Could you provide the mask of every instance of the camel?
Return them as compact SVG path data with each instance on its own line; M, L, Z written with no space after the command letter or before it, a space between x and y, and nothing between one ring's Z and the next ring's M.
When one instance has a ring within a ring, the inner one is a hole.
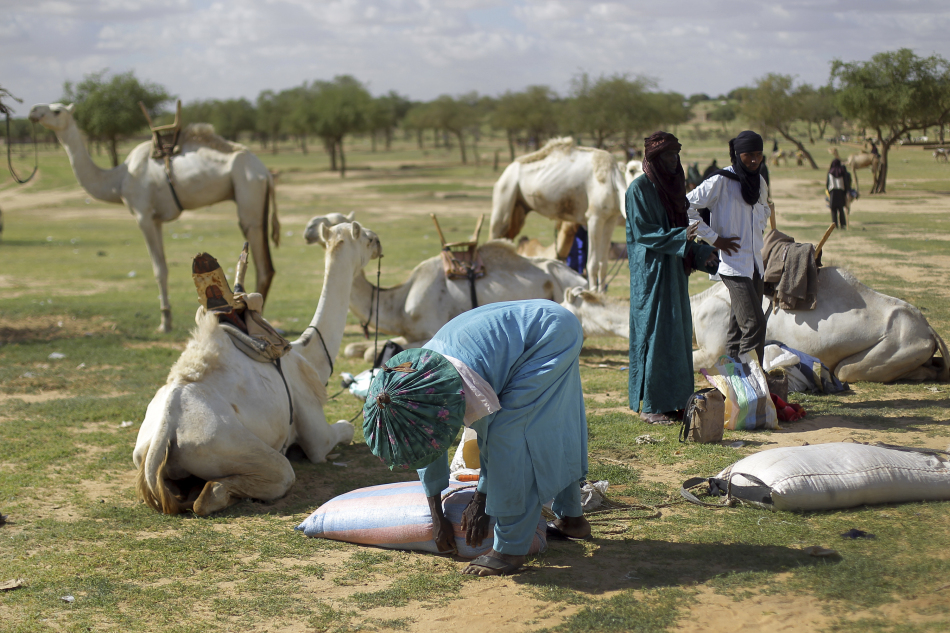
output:
M944 163L948 163L948 158L950 158L950 151L946 148L938 148L933 151L933 157L936 163L937 162L943 161Z
M847 159L842 162L852 174L854 181L854 190L859 190L858 176L857 169L869 168L871 170L873 182L876 184L880 167L880 156L861 151L857 153L849 155ZM840 159L837 148L832 148L828 150L834 157Z
M153 509L170 515L190 510L201 517L223 509L244 497L272 501L286 494L295 480L294 470L285 456L287 448L297 443L311 462L323 462L335 445L353 440L354 428L347 420L328 425L323 410L328 382L343 335L349 298L356 273L382 252L377 235L355 223L321 228L321 237L327 245L323 288L311 323L277 364L253 361L236 347L217 322L217 317L200 308L193 337L150 403L138 435L133 460L138 471L136 487L140 497Z
M321 242L321 225L334 226L342 223L353 222L355 217L355 211L351 211L349 214L345 215L338 213L330 213L324 216L315 216L309 221L304 233L304 238L309 245L316 242Z
M777 340L820 359L843 381L891 382L898 379L950 381L949 355L945 343L916 308L903 301L877 292L862 284L848 272L834 267L821 268L817 309L809 311L780 311L768 317L767 338ZM718 284L690 297L694 336L698 349L693 351L693 368L711 367L725 351L730 298L725 286ZM629 304L580 289L569 289L562 304L581 320L585 335L614 335L629 339ZM942 355L942 363L933 357L938 350Z
M630 185L637 177L638 177L644 173L642 160L631 160L626 163L624 170L624 177L627 189ZM624 217L625 215L625 208L624 210Z
M788 162L788 159L794 157L795 154L791 151L787 150L780 150L772 153L769 158L769 162L774 166L779 166L780 161L784 161L784 165L787 166Z
M207 124L192 124L183 130L180 145L183 151L171 159L171 175L174 193L169 185L162 160L150 158L153 144L145 142L135 147L122 164L111 169L102 169L91 160L73 116L74 106L55 103L33 105L29 119L54 132L66 151L75 175L83 189L92 197L110 203L124 203L135 218L144 237L160 293L161 322L159 331L171 332L172 320L167 284L168 272L163 245L162 224L177 219L183 210L208 206L224 200L236 201L240 228L249 243L256 270L256 290L266 298L274 273L267 236L269 202L273 207L271 236L276 246L280 241L273 179L264 164L244 146L227 141L213 133L213 128Z
M947 346L917 308L902 300L879 293L859 282L852 274L836 267L827 267L820 270L817 309L808 311L778 311L768 317L767 338L777 340L820 359L843 381L889 382L900 379L950 381ZM709 367L724 353L730 305L729 293L721 283L690 297L695 339L699 348L693 352L694 367ZM937 350L943 355L942 367L933 360Z
M361 323L375 327L378 319L378 332L401 338L400 343L404 347L419 347L432 338L439 329L454 317L472 308L468 279L446 279L440 255L420 262L411 272L407 281L395 287L378 289L367 280L364 273L357 275L350 298L349 309ZM479 247L479 254L485 266L485 275L475 281L478 305L506 301L532 299L560 300L567 288L588 285L583 277L560 261L536 257L523 257L517 254L513 244L507 240L491 240ZM371 360L375 355L370 342L349 344L344 352L347 357L363 356Z
M602 290L608 274L608 251L613 230L622 218L624 185L620 170L611 154L603 150L576 146L571 138L551 139L541 150L518 158L508 166L494 186L490 227L490 237L495 239L505 237L513 240L523 228L526 213L533 210L548 218L583 225L588 229L590 249L587 269L591 286Z

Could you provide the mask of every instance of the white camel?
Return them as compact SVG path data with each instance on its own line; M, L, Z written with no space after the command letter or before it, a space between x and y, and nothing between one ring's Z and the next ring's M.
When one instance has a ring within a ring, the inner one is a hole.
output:
M355 218L355 211L351 211L349 214L345 215L338 213L330 213L324 216L315 216L309 221L304 233L304 237L307 243L310 244L317 242L322 244L321 229L322 225L333 226L348 222L353 222Z
M205 516L230 505L242 498L273 500L285 495L295 480L294 470L284 454L289 446L298 444L311 462L322 462L337 443L352 441L354 427L344 420L328 426L323 410L333 362L342 340L350 294L356 273L372 259L382 255L378 236L354 223L321 228L321 236L327 245L323 288L311 323L277 366L256 361L241 353L217 324L217 317L200 311L194 336L149 405L132 456L138 471L136 490L149 506L168 515L190 510Z
M587 270L591 286L600 289L605 285L608 273L608 253L613 230L622 218L623 206L624 181L616 162L610 153L603 150L576 146L572 138L558 138L550 141L538 151L518 158L508 166L494 186L490 232L492 238L506 237L513 240L523 228L526 212L535 211L548 218L585 226L589 234L589 256Z
M224 200L236 201L240 227L249 244L256 271L256 288L265 298L274 274L268 239L268 206L273 204L272 235L275 245L279 244L279 229L272 176L262 162L244 146L230 142L214 134L210 124L198 124L185 127L180 140L182 151L170 160L174 195L167 179L162 159L151 159L152 142L145 142L135 147L122 164L110 169L101 169L91 160L73 116L73 105L39 104L31 108L29 119L53 131L65 149L79 183L90 196L106 202L125 204L135 218L144 237L160 293L161 323L159 329L164 332L171 331L171 310L167 287L168 271L163 247L162 224L178 219L183 209L194 209L211 205Z
M789 312L781 310L768 317L767 338L777 340L820 359L843 381L889 382L900 379L950 381L949 355L945 344L918 309L903 301L877 292L862 284L849 273L834 267L820 269L818 306L815 310ZM694 336L698 349L693 351L694 369L712 366L725 351L731 303L728 292L722 284L717 284L690 297ZM581 322L586 335L611 335L629 338L629 304L581 289L571 289L566 293L563 305L574 313ZM934 356L939 350L943 361L935 361Z
M900 379L945 381L950 379L949 355L945 344L918 309L904 301L878 292L864 285L848 272L835 267L827 267L820 270L817 309L806 311L779 311L768 316L767 338L781 341L787 345L818 358L831 369L841 381L889 382ZM699 349L693 352L694 367L710 367L725 351L730 305L729 293L721 283L690 297L695 339ZM941 353L943 365L933 362L936 351Z
M465 279L446 279L440 255L422 262L414 268L406 282L395 287L378 289L367 280L364 273L357 275L350 298L350 309L360 322L372 327L378 326L379 332L402 339L399 343L406 347L419 347L433 337L439 329L454 317L472 308L469 280ZM542 258L524 257L517 254L512 243L507 240L492 240L480 246L479 253L485 267L485 275L475 280L478 304L483 305L496 302L531 299L560 300L567 288L586 285L586 279L560 261ZM373 351L369 343L355 343L347 346L345 355L349 357L362 355L372 359Z
M642 161L634 159L627 162L624 169L624 176L627 188L638 177L644 173ZM625 209L624 211L624 217L625 215Z

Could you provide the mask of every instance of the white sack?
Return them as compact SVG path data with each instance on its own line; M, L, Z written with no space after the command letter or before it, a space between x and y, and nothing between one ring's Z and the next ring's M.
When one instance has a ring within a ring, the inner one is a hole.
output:
M480 472L480 463L478 459L477 436L474 430L465 426L459 444L449 467L451 476L456 478L461 475L465 475L478 476ZM466 463L465 456L465 449L467 441L475 443L469 446L469 454L472 463Z
M937 456L853 443L829 443L825 444L770 449L745 458L722 471L716 478L728 480L732 473L733 495L742 498L752 498L759 501L769 491L762 491L758 499L743 496L741 488L761 486L741 474L747 474L759 479L769 487L774 508L781 510L817 510L846 508L869 504L932 500L950 500L950 465L946 456Z

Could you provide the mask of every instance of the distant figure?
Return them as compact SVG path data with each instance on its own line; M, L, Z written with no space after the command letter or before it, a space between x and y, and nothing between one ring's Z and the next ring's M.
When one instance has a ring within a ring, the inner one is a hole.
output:
M847 228L846 212L847 198L851 188L851 176L838 158L832 161L828 172L826 185L829 195L832 219L837 228L843 229Z
M874 156L880 156L879 151L874 141L871 141L871 148L870 153Z
M779 147L777 139L777 138L773 140L773 146L772 150L773 154L779 151Z
M698 169L699 163L695 162L690 164L687 171L687 191L690 191L696 187L702 182L703 178Z
M702 179L705 180L715 173L719 168L716 159L713 159L711 163L704 171L702 175Z

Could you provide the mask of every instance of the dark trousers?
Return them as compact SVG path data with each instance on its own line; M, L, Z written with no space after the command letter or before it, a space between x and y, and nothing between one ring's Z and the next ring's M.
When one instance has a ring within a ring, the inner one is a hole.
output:
M764 289L763 279L756 269L751 277L719 275L729 292L732 307L728 332L728 340L725 353L732 358L738 360L739 354L756 350L760 364L763 358L767 321L762 309L762 301Z
M846 209L843 207L834 207L834 205L831 209L831 215L833 223L835 224L837 228L845 229L847 228Z

